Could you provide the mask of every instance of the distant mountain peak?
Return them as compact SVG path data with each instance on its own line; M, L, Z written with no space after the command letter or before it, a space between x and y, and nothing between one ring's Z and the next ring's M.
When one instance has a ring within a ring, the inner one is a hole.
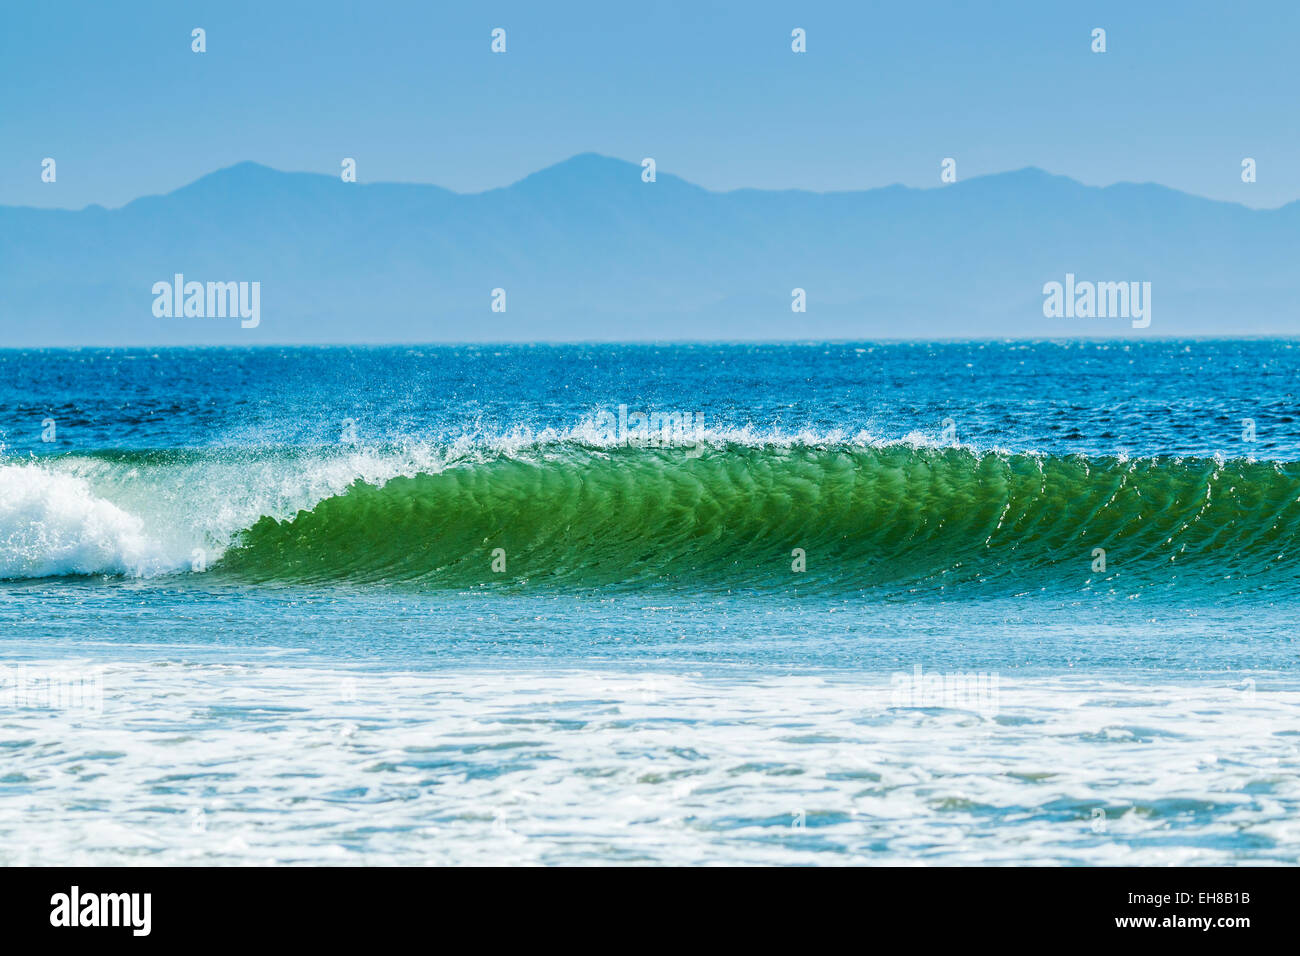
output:
M229 166L220 168L197 179L189 185L196 185L209 181L245 181L278 177L284 176L289 174L258 162L250 160L245 160Z
M613 188L624 186L640 187L644 185L642 180L643 166L641 162L632 162L593 152L584 152L560 161L520 179L506 188L513 190L518 189L528 192L540 190L563 192L570 189ZM668 185L674 188L686 188L703 192L703 188L656 168L656 185Z
M291 181L319 181L332 178L319 173L282 171L258 162L245 160L209 173L190 183L172 191L168 196L202 196L214 194L254 197L282 189Z

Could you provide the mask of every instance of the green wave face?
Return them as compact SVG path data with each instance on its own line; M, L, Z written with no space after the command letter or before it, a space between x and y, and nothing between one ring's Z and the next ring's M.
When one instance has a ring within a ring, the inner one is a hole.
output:
M691 458L683 449L567 449L531 460L501 457L372 485L360 482L285 521L265 517L246 530L222 561L222 572L251 581L389 583L434 588L548 589L663 586L705 591L774 590L1020 593L1041 590L1116 590L1155 585L1217 594L1261 589L1292 592L1300 577L1294 557L1300 464L1199 459L1095 459L912 448L780 448L732 446Z

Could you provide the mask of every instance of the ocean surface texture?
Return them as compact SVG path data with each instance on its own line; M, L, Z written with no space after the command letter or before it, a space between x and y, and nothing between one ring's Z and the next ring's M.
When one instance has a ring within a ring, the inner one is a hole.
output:
M1295 623L1300 603L1300 342L1196 341L724 346L574 346L0 351L0 864L447 863L1295 863L1300 861L1300 704Z

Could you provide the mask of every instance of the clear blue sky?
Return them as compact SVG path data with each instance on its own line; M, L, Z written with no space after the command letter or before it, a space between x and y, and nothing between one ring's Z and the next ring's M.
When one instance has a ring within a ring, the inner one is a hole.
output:
M634 161L654 155L661 169L710 188L862 189L893 183L937 186L940 159L953 156L961 178L1033 165L1092 184L1149 180L1201 195L1270 207L1300 198L1300 3L1272 2L736 3L668 2L625 3L251 2L53 2L4 4L0 17L0 205L118 206L138 196L169 191L218 168L249 159L282 169L337 173L342 156L356 157L361 181L432 182L463 192L498 187L578 152L593 151ZM1258 183L1242 184L1239 164L1246 155L1258 160ZM48 155L58 160L58 183L40 182L40 161ZM493 27L507 29L508 53L488 51ZM206 28L208 53L190 52L190 30ZM1090 52L1092 28L1106 28L1108 53ZM808 53L789 51L793 27L807 30Z

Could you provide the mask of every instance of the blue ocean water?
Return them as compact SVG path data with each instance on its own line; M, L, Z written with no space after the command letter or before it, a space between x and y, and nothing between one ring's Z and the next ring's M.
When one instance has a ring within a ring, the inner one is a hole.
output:
M1143 863L1295 861L1300 852L1300 690L1294 677L1300 477L1300 354L1292 341L1201 341L0 351L0 856L7 862L984 862Z

